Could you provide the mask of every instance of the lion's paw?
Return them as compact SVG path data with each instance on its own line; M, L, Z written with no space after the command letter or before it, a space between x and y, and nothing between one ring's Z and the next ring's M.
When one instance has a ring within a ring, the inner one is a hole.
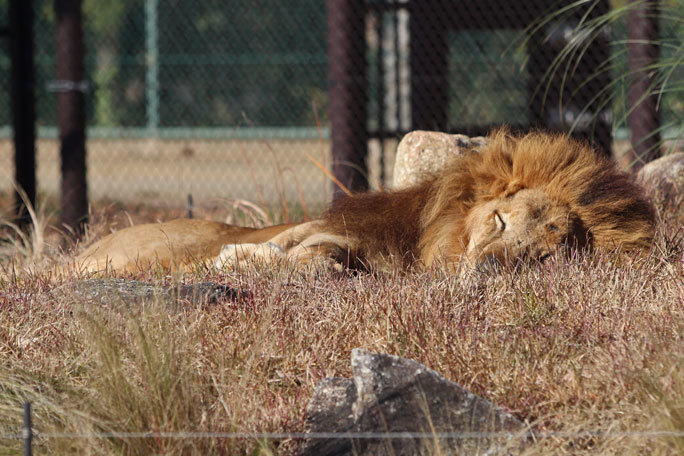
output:
M271 242L256 244L251 243L237 244L227 244L223 246L218 256L214 262L214 267L220 269L232 269L238 266L240 262L249 261L256 261L266 263L270 263L286 258L286 252L278 245Z

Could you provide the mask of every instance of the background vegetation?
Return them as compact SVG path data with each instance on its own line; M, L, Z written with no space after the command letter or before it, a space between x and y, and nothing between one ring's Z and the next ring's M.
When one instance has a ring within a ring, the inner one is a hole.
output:
M327 100L325 2L316 0L262 1L235 0L224 2L216 0L188 1L171 0L159 2L157 22L158 27L160 126L175 127L250 126L273 127L316 127L316 116L326 126ZM89 125L103 127L146 127L146 1L126 0L104 3L94 0L85 0L83 4L86 48L86 73L92 89L88 98ZM450 34L450 118L476 120L483 125L515 121L526 117L527 85L524 50L511 47L520 31L501 30L463 31ZM53 0L37 0L35 28L39 125L55 125L54 96L45 89L55 73ZM664 61L680 62L682 52L684 4L681 0L663 0L661 20L662 54ZM610 72L617 77L626 73L626 0L611 0L614 16L609 23L614 42ZM681 92L663 93L661 112L664 123L681 122L684 116ZM618 119L626 104L626 87L621 83L613 88L613 104ZM9 81L9 62L6 54L0 53L0 83L7 88ZM4 21L9 0L0 0L0 21ZM9 110L0 111L0 126L9 124ZM372 69L378 56L376 48L370 48L368 57ZM682 81L681 67L670 77L670 81ZM7 90L0 93L0 103L9 106ZM371 87L371 101L375 89Z

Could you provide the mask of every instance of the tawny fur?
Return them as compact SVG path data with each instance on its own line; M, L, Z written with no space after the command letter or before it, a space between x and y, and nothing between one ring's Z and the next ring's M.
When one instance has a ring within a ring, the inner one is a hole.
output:
M84 272L101 272L107 270L122 272L136 272L152 267L159 267L165 270L185 269L194 264L217 257L223 245L243 242L252 243L264 242L294 225L281 225L260 229L234 226L218 222L193 219L179 219L166 222L137 225L114 232L91 245L75 259L74 268Z
M515 137L503 128L489 136L486 148L465 154L436 177L404 190L353 195L338 201L317 221L296 225L283 225L257 230L210 222L184 220L129 228L108 236L92 246L77 258L76 264L89 271L101 270L106 260L112 270L130 270L156 262L167 269L173 264L187 264L193 261L218 258L215 263L220 267L254 255L270 262L275 257L290 258L296 263L306 263L317 257L325 257L350 267L388 268L398 263L405 267L428 267L437 260L453 266L467 260L475 263L490 259L504 261L509 258L544 258L566 245L582 248L618 248L625 252L647 252L653 242L655 220L652 206L630 176L619 171L614 163L596 153L587 145L564 136L535 133ZM228 247L222 250L223 244L242 244L242 248Z

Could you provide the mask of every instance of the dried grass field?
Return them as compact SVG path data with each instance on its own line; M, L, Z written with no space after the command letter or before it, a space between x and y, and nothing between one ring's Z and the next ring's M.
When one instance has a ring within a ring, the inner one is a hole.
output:
M413 358L516 415L543 435L524 450L524 454L681 454L684 450L683 436L660 431L684 431L684 268L681 200L660 205L657 243L645 264L631 264L602 251L582 258L559 258L492 275L471 271L451 277L438 267L425 273L347 273L248 266L234 273L199 267L195 273L170 277L144 270L127 278L171 286L213 281L247 292L242 298L211 303L185 299L172 306L154 299L135 305L104 305L73 292L78 276L54 277L48 268L127 220L118 211L125 207L135 223L162 217L158 211L146 212L144 206L118 206L116 210L94 210L92 228L84 241L76 246L45 226L56 222L47 214L39 213L33 234L25 237L9 228L4 230L0 274L0 436L20 432L23 401L33 403L35 430L59 436L35 440L35 454L295 454L297 439L137 437L86 438L89 433L128 432L302 432L306 405L318 380L331 376L350 377L349 355L354 346ZM21 454L22 441L0 438L0 455ZM272 219L284 219L280 209L271 209ZM223 209L201 216L224 218Z

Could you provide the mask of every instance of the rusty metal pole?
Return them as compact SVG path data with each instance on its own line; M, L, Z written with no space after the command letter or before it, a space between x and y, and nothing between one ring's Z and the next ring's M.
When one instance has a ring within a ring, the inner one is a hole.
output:
M631 130L635 169L639 169L646 163L660 156L661 137L660 132L660 121L657 109L657 98L653 85L654 66L657 62L659 53L658 1L629 0L633 8L630 12L628 18L629 40L629 70L631 77L629 86L628 99L631 112L629 116L629 122Z
M11 69L11 103L15 153L15 181L19 188L25 192L27 201L25 202L19 192L15 193L16 218L20 226L30 223L30 218L25 203L35 206L36 191L35 130L35 83L33 37L33 13L32 2L27 0L11 0L9 6L9 26Z
M329 108L330 115L333 168L333 175L351 191L362 191L368 189L366 160L367 150L367 96L365 22L365 2L361 0L327 0L327 47L329 94L330 99ZM344 193L336 186L334 194L335 199Z
M85 94L87 87L84 81L84 43L83 38L81 0L54 0L57 21L56 40L57 80L53 85L57 95L57 106L62 178L61 220L64 225L73 228L77 234L81 234L88 216L87 203L85 129Z

